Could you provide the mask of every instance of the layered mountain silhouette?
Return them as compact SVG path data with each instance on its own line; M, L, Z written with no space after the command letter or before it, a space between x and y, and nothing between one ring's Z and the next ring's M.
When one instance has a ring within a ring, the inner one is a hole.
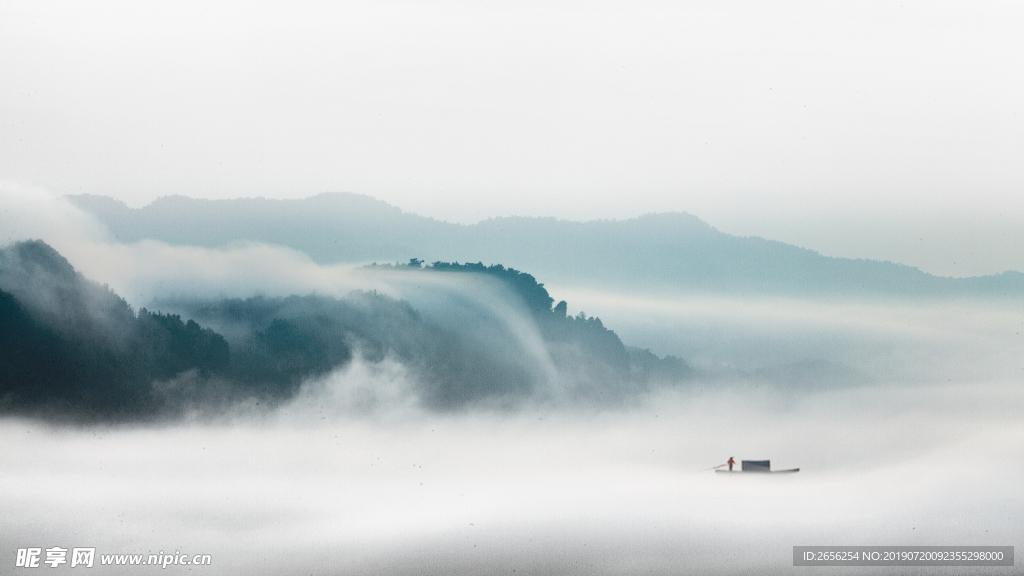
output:
M566 302L555 305L545 288L530 275L499 265L465 265L445 263L381 267L389 274L443 275L454 298L425 315L407 302L372 292L353 292L343 299L321 296L204 300L179 298L155 303L166 312L135 311L111 290L81 276L66 259L42 241L21 242L0 250L0 412L85 420L108 420L168 417L217 408L246 399L279 403L295 396L304 382L345 366L359 358L372 365L389 360L403 365L410 375L411 392L424 408L446 411L481 405L510 408L529 400L615 402L653 387L681 382L693 374L684 361L628 347L596 317L566 316ZM461 284L481 278L502 288L490 293L508 301L475 308L457 298Z
M827 257L806 249L756 237L738 237L721 232L687 213L654 214L623 221L570 222L548 218L507 217L490 219L474 225L453 224L411 214L371 197L348 193L328 193L301 200L240 199L230 200L200 200L178 196L164 197L138 210L106 197L83 195L69 197L77 206L97 216L122 243L149 238L175 244L215 247L241 240L278 244L300 250L319 263L403 262L414 257L427 261L500 262L538 274L552 282L571 282L632 290L808 296L827 295L980 297L1024 295L1024 274L1013 272L974 278L948 278L931 275L912 267L889 262Z

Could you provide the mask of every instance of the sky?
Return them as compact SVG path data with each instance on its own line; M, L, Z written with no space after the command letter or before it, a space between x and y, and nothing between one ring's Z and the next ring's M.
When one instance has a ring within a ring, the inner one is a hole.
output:
M833 255L898 261L938 274L960 276L1024 269L1024 182L1024 76L1018 73L1024 58L1024 3L1017 1L953 2L606 2L188 2L0 1L0 183L59 194L107 194L139 207L160 196L300 198L331 190L368 194L414 213L464 223L505 215L551 216L574 220L626 218L650 212L689 211L727 232L782 240Z

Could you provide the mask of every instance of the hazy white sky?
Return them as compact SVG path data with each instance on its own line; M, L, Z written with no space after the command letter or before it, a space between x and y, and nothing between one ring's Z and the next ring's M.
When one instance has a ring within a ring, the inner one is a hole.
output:
M76 2L13 0L0 5L0 181L62 193L110 194L137 206L163 195L303 197L329 190L369 194L412 212L465 223L512 213L578 219L629 217L653 211L691 211L728 233L763 235L837 255L897 260L940 274L966 275L1024 268L1024 97L1024 2L934 2L539 2Z

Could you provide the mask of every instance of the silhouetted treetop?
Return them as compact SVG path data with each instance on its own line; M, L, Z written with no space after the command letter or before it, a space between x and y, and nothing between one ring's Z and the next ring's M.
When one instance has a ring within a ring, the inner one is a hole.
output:
M463 264L437 261L425 269L441 272L462 272L483 274L500 279L515 292L519 295L530 311L536 314L540 313L549 314L554 301L542 284L537 281L533 275L511 268L507 268L500 264L484 265L480 262Z

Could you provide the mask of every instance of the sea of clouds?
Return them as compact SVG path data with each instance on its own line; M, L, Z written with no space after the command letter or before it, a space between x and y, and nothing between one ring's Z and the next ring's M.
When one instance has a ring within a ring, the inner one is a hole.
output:
M1018 303L991 301L813 301L679 296L657 300L561 285L549 288L555 298L599 317L628 343L685 358L702 371L691 382L642 395L617 407L537 403L511 410L481 408L438 414L416 404L414 374L398 362L354 362L327 376L306 382L297 398L272 409L249 401L219 413L154 424L72 426L15 418L0 419L0 564L13 571L17 548L95 547L98 554L210 553L213 566L168 566L168 572L223 574L561 574L796 573L875 574L875 568L793 568L791 547L799 545L1024 545L1024 420L1024 311ZM320 267L298 252L250 243L205 250L151 242L123 245L59 198L7 186L3 191L5 241L42 237L88 277L107 284L137 307L168 296L343 295L352 289L375 289L406 299L428 313L453 292L351 267ZM771 460L774 469L801 467L799 474L749 477L721 475L708 470L730 458ZM515 309L490 309L527 340L534 337ZM456 294L486 307L487 284ZM139 573L134 568L96 566L95 573ZM1013 573L1014 569L957 570L957 573Z

